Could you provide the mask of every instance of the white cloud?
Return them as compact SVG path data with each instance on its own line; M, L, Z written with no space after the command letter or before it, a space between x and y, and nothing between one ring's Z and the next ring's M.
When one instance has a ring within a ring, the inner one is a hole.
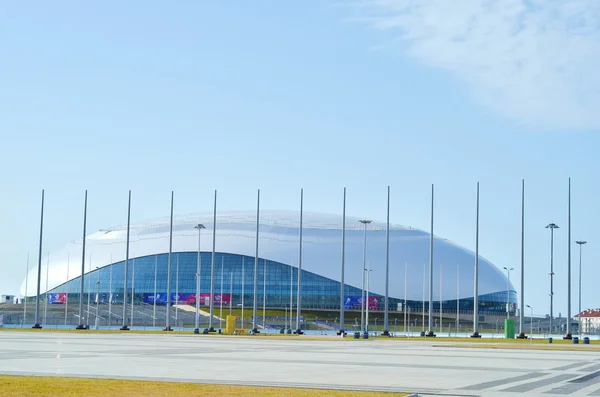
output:
M521 123L540 128L566 130L600 130L600 0L360 0L348 3L356 6L361 18L377 29L398 31L399 37L408 45L404 48L409 55L430 66L447 70L467 83L474 95L484 106Z

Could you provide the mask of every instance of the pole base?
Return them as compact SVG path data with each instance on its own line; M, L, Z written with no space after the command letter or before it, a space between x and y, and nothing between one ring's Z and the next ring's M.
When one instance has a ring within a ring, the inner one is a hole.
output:
M85 330L90 329L85 325L77 325L75 329L78 330Z
M42 326L39 324L34 324L32 327L32 329L42 329Z
M381 335L382 336L386 336L390 337L391 336L389 330L384 330Z
M119 329L122 331L128 331L131 329L127 326L123 326Z
M214 327L210 327L208 331L211 332L216 332L215 328Z
M195 334L200 334L200 332L199 328L195 328L193 332Z
M528 337L524 334L526 333L521 332L517 337L517 339L528 339Z
M567 333L563 338L565 340L572 340L572 335L571 333Z
M297 335L303 335L304 333L301 329L297 329L294 333Z
M469 337L474 338L481 338L481 335L477 332L475 332Z
M257 329L257 328L253 328L251 331L252 334L257 334L261 332Z
M435 333L432 331L430 331L426 333L425 336L428 337L436 337Z
M340 329L336 334L339 336L341 335L345 336L347 334L345 330L344 329Z
M166 327L162 330L168 332L173 331L171 327L169 326L170 327Z

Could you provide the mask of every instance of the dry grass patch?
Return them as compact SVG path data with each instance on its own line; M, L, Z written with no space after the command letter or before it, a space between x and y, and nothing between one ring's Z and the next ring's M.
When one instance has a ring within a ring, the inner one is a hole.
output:
M245 396L278 397L314 396L335 397L402 397L408 395L403 393L394 393L326 390L264 387L217 385L124 380L44 377L18 376L0 376L0 396L21 397L40 397L44 396L61 397L110 397L120 395L131 397L157 397L161 396L178 397L211 397L222 396L241 397Z

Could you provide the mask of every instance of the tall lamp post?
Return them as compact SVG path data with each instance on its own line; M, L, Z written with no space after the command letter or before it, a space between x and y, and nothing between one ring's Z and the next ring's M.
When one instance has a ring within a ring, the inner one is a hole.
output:
M390 186L388 186L387 193L387 205L386 228L386 258L385 262L386 266L385 275L386 279L385 283L385 294L384 317L384 329L382 335L386 336L390 336L389 331L389 318L388 320L389 312L389 257L390 235L390 220L389 222L390 214ZM405 289L405 299L404 306L406 306L406 286Z
M199 334L199 308L200 294L201 272L201 230L206 228L203 224L197 224L194 228L198 230L198 243L197 258L196 281L196 304L195 325L194 334Z
M531 338L533 338L533 310L531 306L530 305L526 305L526 307L530 309L530 330Z
M361 331L365 331L365 321L364 316L365 304L364 299L365 301L365 272L367 271L366 264L367 240L367 226L373 221L365 219L362 219L358 221L364 225L364 232L363 253L362 276L362 282L361 287L362 285L361 298Z
M571 248L572 244L571 235L571 177L568 180L568 226L567 230L568 244L567 272L568 293L567 294L567 307L566 334L562 339L570 340L572 339L571 326L571 308L572 310L571 297L572 299L571 290L572 285L571 278Z
M345 244L346 222L346 189L344 186L343 195L343 206L342 229L342 241L341 264L340 293L340 326L338 334L344 336L346 333L344 328L345 320L344 314L345 296Z
M365 267L366 277L366 302L367 300L366 309L366 320L365 333L367 333L368 335L369 321L369 296L370 272L374 271L372 270L374 269L366 269Z
M213 221L212 240L211 270L210 273L210 293L209 302L210 306L209 327L209 332L216 332L213 326L214 316L214 269L216 250L216 234L217 220L216 216L217 210L217 190L215 190L214 197Z
M549 333L552 334L553 307L553 278L554 274L553 267L553 249L554 233L554 229L558 229L560 227L554 223L550 223L545 227L551 230L551 241L550 264L550 308L549 329Z
M510 272L515 269L514 268L510 268L504 267L502 268L507 271L507 286L506 290L507 294L506 307L507 319L511 318L510 317Z
M578 299L578 332L580 339L581 337L581 316L582 310L581 301L582 279L582 246L587 243L586 241L582 241L576 241L576 242L579 246L579 276Z
M524 309L525 305L524 300L524 291L525 270L524 249L525 221L524 223L525 203L524 197L525 191L525 182L523 178L522 182L521 197L521 250L520 273L520 282L519 323L519 332L518 339L525 339L526 337L524 330Z

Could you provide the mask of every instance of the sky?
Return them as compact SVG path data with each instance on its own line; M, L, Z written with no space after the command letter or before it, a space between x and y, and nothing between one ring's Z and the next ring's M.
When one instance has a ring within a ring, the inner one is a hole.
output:
M128 189L133 191L132 223L169 214L171 190L175 191L175 213L210 212L215 188L219 193L219 210L253 210L258 187L264 209L298 209L300 188L304 188L305 210L341 214L343 187L348 189L347 214L385 221L387 185L392 186L391 222L428 230L431 183L435 185L435 234L475 250L475 183L480 182L480 254L499 267L520 267L521 180L525 179L525 300L539 316L549 312L550 234L544 227L552 221L560 226L555 235L555 314L567 312L568 216L568 177L572 185L572 240L588 240L583 249L583 309L600 307L594 284L600 276L600 234L595 226L597 217L600 111L600 2L581 0L463 0L459 2L440 0L203 1L49 2L41 1L0 3L0 222L0 293L16 293L25 275L28 254L32 267L37 259L41 189L46 191L43 253L58 249L81 236L84 189L89 190L88 231L126 223ZM572 242L573 314L577 311L578 247ZM510 280L518 287L521 276L513 271Z

